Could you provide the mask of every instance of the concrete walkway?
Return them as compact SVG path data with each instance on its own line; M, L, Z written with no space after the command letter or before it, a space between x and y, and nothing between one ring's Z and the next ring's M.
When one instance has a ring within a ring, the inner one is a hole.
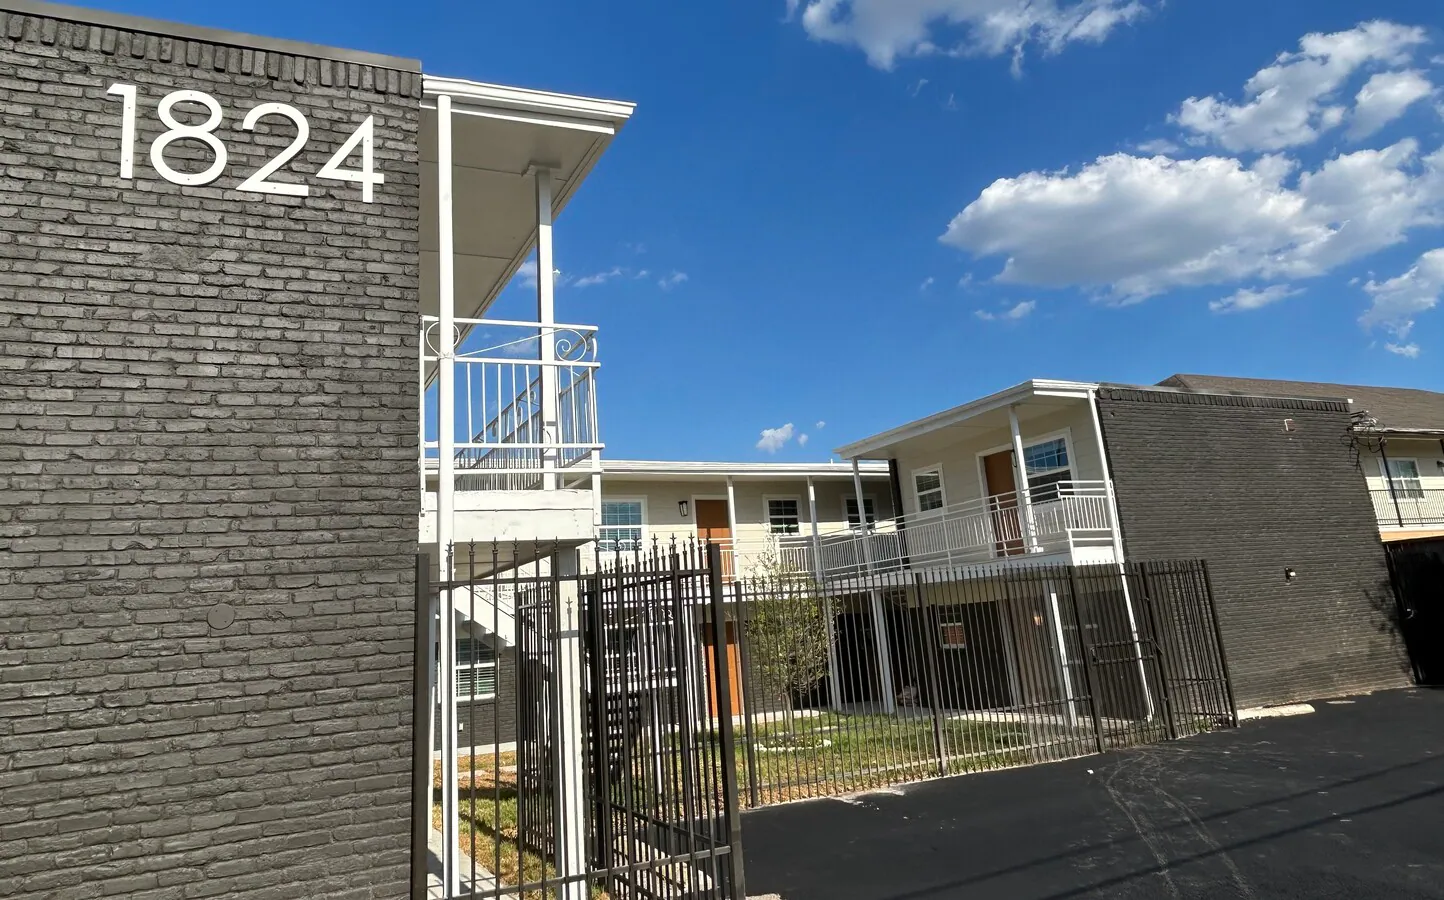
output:
M784 900L1105 900L1439 900L1444 897L1444 690L1415 689L1315 704L1316 713L1248 722L1241 728L1174 742L1046 765L944 779L848 799L811 801L755 810L742 816L749 894L778 894Z

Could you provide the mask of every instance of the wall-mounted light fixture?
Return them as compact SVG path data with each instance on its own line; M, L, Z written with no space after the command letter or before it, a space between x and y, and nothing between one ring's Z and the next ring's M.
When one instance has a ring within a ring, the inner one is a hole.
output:
M682 500L678 502L678 513L681 518L687 518L689 515L689 500Z
M1286 567L1284 571L1284 575L1286 583L1293 583L1297 577L1297 571L1291 567Z

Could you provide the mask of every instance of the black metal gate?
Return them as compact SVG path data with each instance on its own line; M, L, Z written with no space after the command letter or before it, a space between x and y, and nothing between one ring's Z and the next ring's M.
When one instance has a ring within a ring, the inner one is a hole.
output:
M419 862L413 866L413 897L582 899L598 896L652 900L744 900L732 716L710 714L705 690L718 682L725 697L731 671L702 636L712 625L725 621L719 551L688 547L611 559L592 572L578 573L576 552L559 553L551 545L477 545L458 548L456 570L467 576L429 588L419 563L418 603L453 617L458 648L453 654L433 643L428 666L419 667L418 693L432 692L432 722L456 722L457 731L436 738L437 758L417 756L414 852L431 856L430 874ZM456 820L448 831L446 809Z
M719 549L689 546L614 557L589 580L583 607L588 680L589 795L594 808L590 857L611 896L744 898L732 716L710 714L707 693L710 672L715 677L717 693L725 697L732 692L724 642L703 643L708 628L725 620Z
M1389 568L1398 606L1400 626L1416 681L1426 685L1444 685L1444 539L1425 539L1390 543L1386 545Z

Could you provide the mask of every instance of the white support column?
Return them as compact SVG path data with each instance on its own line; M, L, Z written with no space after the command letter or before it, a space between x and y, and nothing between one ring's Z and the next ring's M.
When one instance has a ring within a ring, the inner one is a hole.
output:
M1048 617L1056 647L1056 653L1052 654L1053 660L1056 665L1064 695L1064 708L1069 728L1076 727L1078 719L1076 704L1076 698L1068 665L1067 650L1057 587L1053 581L1045 582L1045 589L1048 599Z
M558 443L561 439L558 415L558 374L555 364L556 354L554 278L552 172L548 167L533 165L531 169L535 184L537 223L537 315L540 325L540 377L542 434L535 437L546 443ZM554 491L558 486L558 450L545 448L540 454L543 470L543 488Z
M438 327L436 336L438 363L438 507L437 530L440 590L438 615L439 675L438 692L441 710L442 786L443 883L450 891L460 892L460 872L457 864L459 796L458 792L455 669L455 613L451 591L445 588L453 579L455 460L455 349L454 242L451 98L443 93L437 100L438 144Z
M820 534L814 480L809 474L806 479L812 538L813 575L823 596L828 658L829 705L835 710L840 709L840 698L835 627L831 593L826 586L824 569L822 560Z
M730 545L722 548L724 560L724 575L727 570L725 559L730 556L731 560L731 574L735 577L742 575L737 549L739 541L736 497L733 476L727 475L726 481L729 527L729 539Z
M1024 451L1018 419L1015 406L1009 406L1008 410L1014 460L1015 484L1021 523L1024 531L1025 546L1029 552L1035 552L1041 549L1037 537L1032 505L1031 494L1028 484Z
M1139 674L1149 720L1153 718L1155 711L1154 701L1149 686L1136 619L1135 610L1127 575L1115 494L1108 457L1096 400L1096 390L1090 390L1088 399L1099 457L1103 472L1114 554L1121 581L1132 640L1136 649Z
M554 599L554 617L556 632L553 643L553 700L560 732L556 736L556 812L555 865L558 875L564 878L584 875L586 871L585 729L585 683L581 642L581 619L579 583L575 577L579 569L579 553L573 549L557 555L557 595ZM586 900L589 888L584 878L576 878L561 889L561 900Z
M886 617L881 591L874 587L869 590L871 610L872 614L878 667L878 682L885 712L890 714L896 711L896 695L891 670L890 647ZM862 542L866 571L869 578L876 577L874 561L871 531L864 526L862 530ZM859 460L855 457L852 461L852 478L860 515L865 526L865 504L860 473Z

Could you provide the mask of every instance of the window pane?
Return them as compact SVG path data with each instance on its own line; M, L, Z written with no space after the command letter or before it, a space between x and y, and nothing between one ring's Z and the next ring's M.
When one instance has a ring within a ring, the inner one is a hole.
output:
M638 501L604 501L601 505L601 525L606 526L642 526L642 503Z
M1424 496L1416 461L1411 459L1391 459L1388 463L1391 486L1397 496L1406 497L1416 499Z
M855 497L845 498L846 514L849 526L857 528L861 524L857 509L857 501ZM867 523L872 526L876 521L875 505L872 498L864 498L864 506Z
M921 472L914 475L915 493L917 499L919 511L925 512L942 508L944 504L941 472Z
M630 552L641 548L642 542L642 529L638 527L604 527L599 530L598 549L605 552Z
M1045 473L1069 467L1069 462L1065 439L1060 438L1024 448L1024 456L1027 474L1031 475Z
M769 532L776 534L792 534L799 533L800 519L798 509L798 501L794 499L771 499L767 501Z
M941 488L941 477L939 473L919 473L915 478L916 490L920 493L938 490Z

